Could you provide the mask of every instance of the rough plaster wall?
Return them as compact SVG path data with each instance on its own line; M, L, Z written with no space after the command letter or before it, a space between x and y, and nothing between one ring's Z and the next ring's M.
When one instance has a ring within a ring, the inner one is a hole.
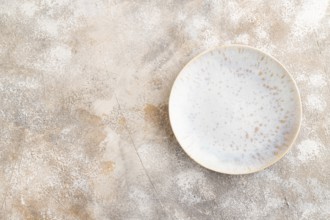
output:
M0 211L0 219L291 219L330 219L330 213L330 66L330 4L329 0L279 1L265 1L173 0L166 1L42 0L0 0ZM304 112L301 133L291 152L275 165L259 173L243 176L228 176L206 170L188 158L176 141L170 127L167 114L167 102L172 83L183 66L197 54L212 47L232 43L248 44L270 53L284 64L296 80L301 92Z

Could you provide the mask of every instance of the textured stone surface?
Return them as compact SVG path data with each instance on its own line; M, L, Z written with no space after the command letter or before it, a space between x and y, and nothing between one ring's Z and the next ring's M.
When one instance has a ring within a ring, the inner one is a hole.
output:
M8 1L1 0L0 15L0 184L0 219L278 219L330 219L330 94L330 4L328 0L284 1L193 1L130 1L46 0ZM174 79L185 64L196 55L208 48L233 43L248 44L271 54L281 61L293 75L301 92L304 112L301 133L291 152L275 165L259 173L242 176L229 176L206 170L191 160L182 150L176 141L169 125L167 110L168 96Z

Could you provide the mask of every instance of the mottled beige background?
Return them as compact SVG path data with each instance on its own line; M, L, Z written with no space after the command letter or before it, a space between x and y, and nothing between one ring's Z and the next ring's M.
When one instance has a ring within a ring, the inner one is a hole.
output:
M109 1L103 0L0 0L0 179L0 219L207 219L330 219L330 10L330 2L326 0L269 1L167 0L132 1L118 0ZM259 173L242 176L228 176L206 170L191 160L182 150L176 141L170 128L167 113L167 102L172 83L183 66L197 54L212 47L232 43L248 44L270 53L284 64L296 80L301 92L304 113L301 133L291 152L275 165Z

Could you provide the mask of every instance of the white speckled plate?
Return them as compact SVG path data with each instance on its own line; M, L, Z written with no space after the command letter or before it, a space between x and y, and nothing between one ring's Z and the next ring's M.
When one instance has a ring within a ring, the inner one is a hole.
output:
M198 163L209 169L223 173L232 174L246 174L261 170L273 164L286 154L299 133L302 111L300 97L296 84L286 69L274 58L256 49L247 46L233 45L207 51L199 55L187 64L179 74L172 88L169 104L169 112L172 128L178 141L187 154Z

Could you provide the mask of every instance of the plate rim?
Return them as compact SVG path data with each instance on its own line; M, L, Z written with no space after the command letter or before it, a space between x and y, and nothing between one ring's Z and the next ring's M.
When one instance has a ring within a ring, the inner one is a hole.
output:
M270 54L259 49L251 46L240 44L232 44L228 45L216 46L205 50L192 58L180 71L176 77L172 85L169 97L168 105L169 119L172 131L176 139L180 146L184 151L190 158L201 166L209 170L214 171L220 173L232 175L239 175L255 173L263 170L273 165L282 159L290 150L293 146L299 135L301 127L303 111L302 108L302 104L300 92L297 84L292 75L282 63ZM173 89L178 80L179 77L186 68L192 64L198 59L204 55L212 51L225 49L226 48L241 48L253 50L266 56L270 58L280 65L284 69L285 74L289 77L295 88L296 93L298 100L297 106L299 115L298 122L298 127L296 131L286 149L283 153L277 156L276 159L259 168L250 170L247 172L238 172L240 173L229 172L216 168L208 167L204 165L191 156L187 151L184 146L180 141L175 133L174 124L172 119L171 101L173 98Z

